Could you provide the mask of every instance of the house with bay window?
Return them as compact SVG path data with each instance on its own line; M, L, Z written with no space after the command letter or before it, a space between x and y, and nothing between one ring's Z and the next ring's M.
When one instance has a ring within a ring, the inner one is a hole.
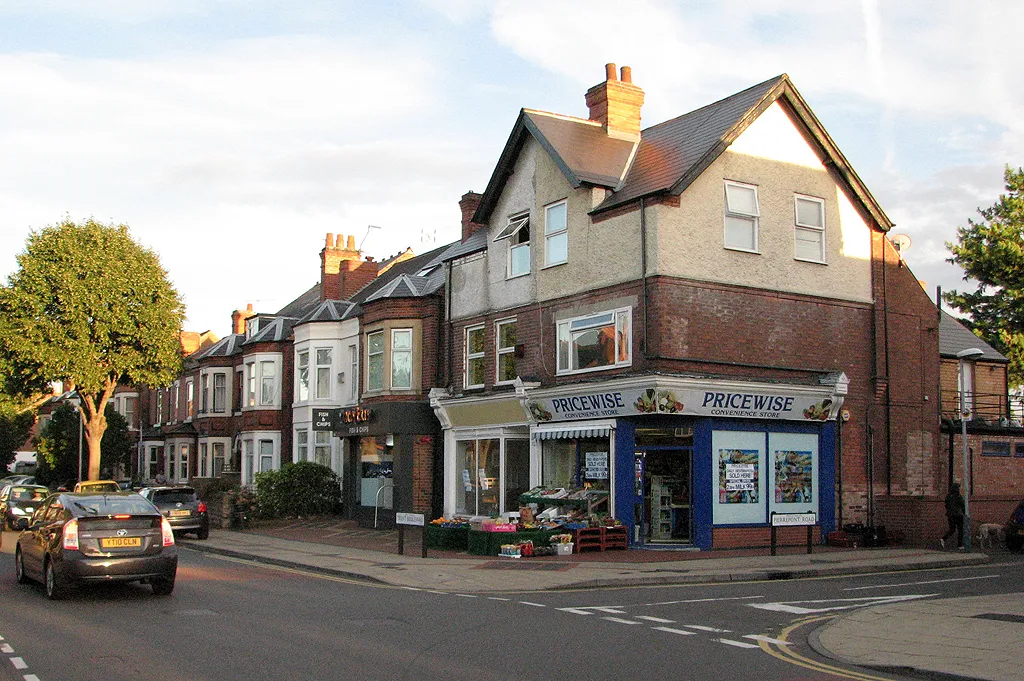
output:
M450 289L442 336L452 363L430 399L443 429L443 513L482 516L519 511L521 493L539 486L584 499L590 512L608 513L626 523L632 545L689 545L705 549L763 545L769 542L773 513L813 513L816 537L849 523L893 526L926 512L922 500L939 478L938 312L887 238L892 224L786 74L778 76L673 119L643 128L640 115L645 96L627 67L608 66L605 80L586 92L587 118L522 109L483 193L463 196L463 239L443 255Z

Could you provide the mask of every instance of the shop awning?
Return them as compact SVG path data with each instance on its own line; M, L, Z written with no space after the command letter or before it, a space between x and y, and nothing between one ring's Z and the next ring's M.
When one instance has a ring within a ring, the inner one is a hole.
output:
M537 430L533 432L533 437L538 440L551 439L595 438L609 436L611 432L611 428L607 426L601 427L575 428L568 428Z

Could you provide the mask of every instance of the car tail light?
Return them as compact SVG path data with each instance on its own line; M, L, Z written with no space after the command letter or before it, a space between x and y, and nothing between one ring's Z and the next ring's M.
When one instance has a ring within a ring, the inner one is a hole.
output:
M161 517L162 543L163 547L173 546L175 542L172 528L168 519Z
M64 550L79 550L78 519L72 519L63 527L63 536L62 545Z
M205 502L200 501L198 504L198 512L201 513L206 513L207 511L207 507L205 503Z

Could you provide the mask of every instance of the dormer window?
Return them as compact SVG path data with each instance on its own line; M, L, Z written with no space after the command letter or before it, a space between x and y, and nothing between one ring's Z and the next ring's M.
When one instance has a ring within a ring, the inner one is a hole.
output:
M530 235L529 212L513 215L508 218L508 223L496 237L494 242L508 238L507 277L511 278L521 276L529 273L531 260L530 255Z

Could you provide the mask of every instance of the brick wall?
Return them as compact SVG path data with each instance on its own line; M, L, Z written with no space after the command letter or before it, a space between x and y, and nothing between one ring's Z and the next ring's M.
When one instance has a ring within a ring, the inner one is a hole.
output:
M436 445L436 439L429 435L414 435L413 452L413 512L431 514L432 506L434 450Z
M738 528L722 527L714 527L712 534L712 549L727 549L761 547L771 547L771 527L742 527ZM806 527L778 527L776 531L776 542L778 547L806 546L807 540L807 532ZM820 527L814 526L812 530L812 543L816 545L821 541Z

